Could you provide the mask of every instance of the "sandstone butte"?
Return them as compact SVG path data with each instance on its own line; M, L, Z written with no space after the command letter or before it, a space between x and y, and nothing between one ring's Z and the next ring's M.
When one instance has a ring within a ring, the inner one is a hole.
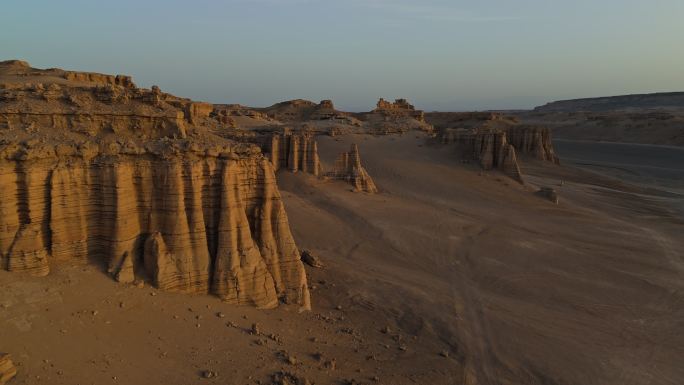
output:
M0 268L42 276L49 273L54 261L66 260L106 264L109 272L119 281L130 282L137 278L146 278L160 289L191 293L213 293L227 302L268 308L276 306L280 300L310 309L306 276L276 182L274 166L255 145L236 141L217 134L230 122L213 113L215 106L176 97L154 87L147 89L137 88L130 77L49 69L35 69L20 61L0 62L0 244Z

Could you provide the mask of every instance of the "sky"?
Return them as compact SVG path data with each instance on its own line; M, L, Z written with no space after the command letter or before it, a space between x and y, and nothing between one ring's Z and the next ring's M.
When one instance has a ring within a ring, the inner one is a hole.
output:
M107 1L85 0L3 0L0 4L0 60L23 59L38 68L57 68L130 75L141 88L157 85L164 91L192 99L218 103L237 103L260 107L295 98L314 100L332 99L340 110L365 111L372 109L378 98L407 98L420 109L450 111L530 108L553 100L634 93L684 91L684 0L420 0L129 0Z

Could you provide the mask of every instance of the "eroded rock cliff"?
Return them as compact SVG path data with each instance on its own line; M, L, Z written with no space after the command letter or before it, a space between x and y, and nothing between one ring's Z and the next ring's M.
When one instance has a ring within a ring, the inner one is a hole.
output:
M158 88L138 89L128 77L50 70L39 70L12 62L0 64L0 197L0 268L45 276L57 260L102 262L116 279L124 283L145 277L160 289L192 293L212 293L231 303L273 308L281 300L309 307L309 294L304 270L275 180L274 167L256 145L236 142L214 134L226 128L210 104L194 102L161 92Z
M401 133L413 130L418 130L428 132L433 132L433 126L426 122L424 112L417 109L405 99L398 99L393 102L388 102L381 98L378 102L376 107L372 112L358 114L359 119L363 121L365 126L371 133L383 135L397 133Z
M343 180L349 183L353 186L355 191L371 193L377 193L378 190L374 182L368 173L362 165L357 144L352 144L350 151L339 154L335 162L333 170L325 174L326 177L338 180Z
M16 376L17 372L16 368L10 358L10 355L5 353L0 353L0 385L3 385L7 383Z
M359 126L360 122L354 118L348 113L336 110L331 100L323 100L317 104L307 100L297 99L279 103L261 110L267 114L270 118L291 124L293 123L318 122L325 121L335 123L342 125Z
M558 156L555 153L551 137L551 133L549 129L545 127L529 125L515 125L506 130L507 141L512 144L519 153L527 154L539 160L551 162L556 164L560 163Z
M446 144L455 143L457 146L461 155L465 159L474 160L478 162L482 169L487 170L497 169L511 178L523 184L524 182L514 146L509 143L505 131L495 129L479 128L477 129L447 129L442 131L442 141Z
M318 146L313 133L305 132L299 132L295 133L287 129L279 133L273 133L268 141L266 150L269 154L270 159L276 170L282 169L286 169L292 172L302 172L309 173L315 176L319 176L321 170L321 166L318 151Z

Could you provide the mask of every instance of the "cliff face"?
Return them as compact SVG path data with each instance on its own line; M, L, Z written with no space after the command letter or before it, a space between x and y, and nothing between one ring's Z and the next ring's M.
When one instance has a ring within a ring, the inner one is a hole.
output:
M490 126L495 125L500 126L517 124L518 120L516 117L493 112L430 112L425 114L425 120L439 130L449 128L473 128L484 124Z
M315 176L319 176L321 169L320 161L318 153L318 146L314 135L310 133L293 133L287 130L281 134L273 134L270 138L267 148L271 162L276 170L282 169L286 169L292 172L302 172L309 173Z
M160 289L192 293L213 293L229 303L275 307L280 299L309 308L309 294L304 270L276 184L273 166L254 145L234 142L211 133L222 129L222 122L212 118L212 106L164 94L157 88L142 91L123 78L38 70L12 65L10 75L0 66L3 102L0 108L0 164L0 268L45 276L57 260L105 263L109 272L119 281L130 282L138 277L147 279ZM31 83L13 83L13 75ZM98 98L102 93L116 97Z
M291 123L316 122L324 121L333 122L343 125L358 126L360 122L347 113L335 109L332 100L323 100L317 104L308 100L296 99L275 104L273 106L261 109L265 113L271 118L283 122Z
M506 132L494 129L447 129L442 132L442 142L446 144L453 143L457 144L462 156L466 159L471 159L477 161L483 170L488 170L497 169L520 183L524 183L517 158L516 149L508 142Z
M228 302L268 307L276 305L279 297L307 305L308 297L305 274L291 233L270 162L258 154L230 152L214 158L201 153L190 158L176 157L162 160L155 154L99 154L90 159L80 154L68 157L41 157L52 154L49 150L34 156L29 149L27 159L10 158L0 161L0 194L7 198L0 201L0 251L2 266L11 271L25 271L37 275L49 274L51 260L105 260L112 275L120 277L121 270L143 271L159 289L195 293L212 292ZM134 275L127 271L120 280L132 282Z
M467 112L463 113L429 113L427 119L439 129L441 140L444 144L454 143L458 144L464 158L477 160L484 170L497 169L519 182L524 183L519 167L518 154L524 154L543 161L559 164L559 160L554 151L550 129L541 126L527 125L520 124L517 118L490 112Z
M357 144L352 144L350 151L339 154L335 162L333 170L325 174L328 178L346 181L352 185L355 191L371 193L377 193L378 189L370 176L362 166Z
M286 128L278 133L267 132L250 139L255 143L261 146L276 171L281 170L286 170L290 172L303 172L311 174L317 177L322 176L326 179L342 180L354 186L354 190L377 194L378 190L372 179L361 163L361 159L357 145L353 144L349 152L344 152L339 154L331 170L323 170L319 156L315 133L308 131L296 131Z
M433 127L425 121L425 115L423 111L418 110L405 99L398 99L394 102L388 102L381 98L378 102L376 108L372 112L357 114L358 118L362 120L369 131L375 134L386 134L401 133L413 130L418 130L428 132L433 132Z
M396 99L395 102L390 102L386 101L382 98L380 98L376 106L376 109L372 112L377 113L390 114L394 113L395 114L405 115L417 120L421 122L425 122L425 116L424 112L420 110L416 110L414 106L405 99Z
M520 153L527 154L539 160L551 162L556 164L560 163L558 156L555 153L552 142L550 130L546 127L526 125L511 126L506 133L507 139L515 148Z
M534 109L537 112L560 112L591 111L596 112L603 111L632 110L662 108L674 108L681 109L684 105L684 92L672 92L666 93L640 94L578 99L558 101L552 102Z
M9 354L4 353L0 353L0 385L4 385L16 376L17 372L16 368L10 358Z

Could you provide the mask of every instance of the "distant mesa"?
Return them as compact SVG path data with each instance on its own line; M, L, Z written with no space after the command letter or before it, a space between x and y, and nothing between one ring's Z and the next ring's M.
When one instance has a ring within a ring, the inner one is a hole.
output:
M417 130L430 133L433 133L433 127L425 121L425 115L424 111L418 110L405 99L396 99L395 102L388 102L381 98L378 102L376 108L370 112L355 114L364 124L369 132L376 134L384 135L398 133L404 133L413 130Z
M3 70L6 71L13 68L22 70L29 69L31 68L29 63L25 61L19 60L8 60L6 61L0 61L0 67L3 67Z
M670 92L666 93L639 94L615 96L556 101L535 108L534 111L539 112L571 112L575 111L596 112L600 112L624 110L653 109L684 108L684 92Z
M300 122L329 122L357 127L360 126L360 122L348 113L336 110L331 100L324 100L317 104L308 100L296 99L275 104L275 105L259 110L265 113L271 118L285 123Z
M684 92L671 92L667 93L638 94L557 101L538 107L531 111L516 111L516 115L522 122L545 126L552 129L556 138L570 140L617 142L677 146L684 146Z

